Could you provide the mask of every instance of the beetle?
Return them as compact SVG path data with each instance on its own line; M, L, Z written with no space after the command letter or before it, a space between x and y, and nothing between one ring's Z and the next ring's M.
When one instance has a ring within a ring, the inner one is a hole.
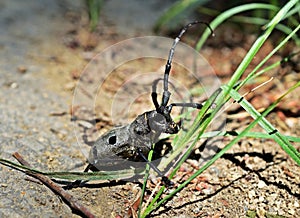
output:
M207 23L200 21L194 21L184 26L177 37L174 40L170 50L165 68L163 79L155 80L152 86L151 98L156 109L147 111L142 114L137 116L135 120L131 123L126 125L114 128L98 138L91 147L88 159L89 163L85 170L86 173L89 170L110 170L130 167L128 164L134 165L134 163L141 162L148 163L158 174L167 185L172 183L157 169L155 165L146 158L153 147L153 145L159 141L159 137L164 133L169 134L177 134L181 127L181 122L175 123L171 116L172 108L175 107L187 107L199 109L203 108L201 103L169 103L171 93L168 89L169 81L169 76L176 45L177 45L184 33L193 25L201 23L206 25L213 34L213 31ZM159 104L157 99L156 86L159 80L163 80L163 90L161 103Z

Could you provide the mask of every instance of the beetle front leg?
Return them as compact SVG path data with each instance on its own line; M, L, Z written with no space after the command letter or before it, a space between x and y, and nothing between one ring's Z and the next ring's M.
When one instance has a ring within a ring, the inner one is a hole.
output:
M150 167L161 177L161 180L166 187L171 187L175 184L165 176L153 163L146 158L142 152L142 151L139 147L137 150L138 154L142 157L143 161L144 159Z

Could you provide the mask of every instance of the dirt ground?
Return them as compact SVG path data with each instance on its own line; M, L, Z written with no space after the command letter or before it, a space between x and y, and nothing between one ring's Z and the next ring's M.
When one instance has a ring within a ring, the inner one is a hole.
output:
M93 35L87 31L87 18L82 1L28 1L9 1L0 3L1 9L0 18L0 51L1 55L0 66L0 156L12 160L11 154L17 151L35 167L42 170L59 171L82 171L86 164L86 153L90 147L82 141L82 136L87 135L88 141L94 141L97 137L115 125L124 124L143 112L153 108L149 94L144 89L150 87L153 80L146 79L156 75L163 75L165 60L138 59L118 67L112 77L107 77L96 101L94 112L89 108L84 111L71 109L72 101L91 98L83 90L89 90L85 82L92 84L97 78L79 77L94 66L86 67L95 55L123 40L139 36L156 35L150 30L156 19L171 2L166 0L164 5L151 1L141 3L131 0L125 5L117 5L116 1L106 1L99 26ZM245 138L178 194L150 216L159 217L300 217L300 168L274 141L249 138ZM61 198L46 187L19 171L0 165L0 217L79 217L78 213L70 209ZM112 182L94 182L68 191L98 217L129 217L135 213L134 204L140 192L141 184L128 181ZM217 29L215 38L210 38L201 53L217 77L222 82L227 82L257 36L253 33L246 33L239 26L224 26ZM272 77L272 81L246 97L257 109L265 108L300 79L299 54L289 63L270 72L244 88L243 92L248 91ZM281 133L292 136L300 136L300 96L297 90L285 98L267 118ZM235 103L227 109L225 114L226 125L224 130L231 131L242 130L253 120ZM130 95L140 94L129 107L125 103L122 107L131 109L125 118L122 111L116 111L114 117L109 117L114 103L112 98L122 85L136 75L140 83L128 83L132 89L123 88L117 106ZM200 162L195 153L181 168L174 180L178 184L184 181L198 166ZM185 72L182 66L175 66L170 77L189 89L196 88L193 80L178 72ZM253 69L260 60L273 49L277 39L266 43L249 67ZM287 48L271 59L269 63L281 60L282 56L300 50L291 43ZM119 55L106 52L107 56L100 60L100 69L113 62ZM193 30L183 40L193 47L195 34ZM155 179L149 181L145 199L148 199L154 186ZM74 91L78 84L86 85L85 89L77 89L84 95L76 97ZM223 147L230 138L220 140L219 147ZM95 112L99 120L95 123L90 122ZM77 115L77 122L71 122L71 113ZM292 143L299 152L300 143ZM148 52L145 45L138 51ZM180 94L174 93L174 99L181 98ZM168 53L163 50L163 57L167 58ZM259 126L252 131L262 131Z

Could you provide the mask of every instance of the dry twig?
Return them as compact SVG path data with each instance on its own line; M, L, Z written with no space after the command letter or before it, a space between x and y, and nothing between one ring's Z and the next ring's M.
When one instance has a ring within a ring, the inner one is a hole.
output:
M54 192L62 197L68 204L71 208L82 213L85 216L89 218L94 218L95 216L85 207L79 203L77 201L73 196L66 191L60 186L56 184L49 178L48 177L41 174L29 172L30 171L26 171L26 175L27 174L39 180L47 186ZM13 153L13 157L17 159L21 164L25 166L30 167L30 164L25 160L23 158L18 152L14 152L16 153Z

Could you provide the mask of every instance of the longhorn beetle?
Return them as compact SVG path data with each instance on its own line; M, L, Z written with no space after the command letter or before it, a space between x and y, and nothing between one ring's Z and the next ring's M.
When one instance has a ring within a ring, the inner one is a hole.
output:
M162 100L160 104L158 103L156 90L157 80L153 83L151 95L155 110L148 111L140 115L131 123L127 125L115 128L111 130L97 139L91 149L88 161L90 162L85 170L86 173L89 170L111 169L117 166L124 166L126 161L131 160L136 162L141 161L146 162L162 177L162 181L167 185L173 184L160 171L155 165L146 158L156 142L158 142L159 137L162 133L173 134L177 134L180 129L181 122L175 123L171 116L172 107L189 107L199 109L201 109L202 104L196 103L172 103L168 104L171 94L168 89L169 79L169 75L176 46L187 29L193 25L201 23L206 25L213 34L213 31L207 22L194 21L186 25L175 39L169 52L169 54L165 69L163 81L163 89Z

